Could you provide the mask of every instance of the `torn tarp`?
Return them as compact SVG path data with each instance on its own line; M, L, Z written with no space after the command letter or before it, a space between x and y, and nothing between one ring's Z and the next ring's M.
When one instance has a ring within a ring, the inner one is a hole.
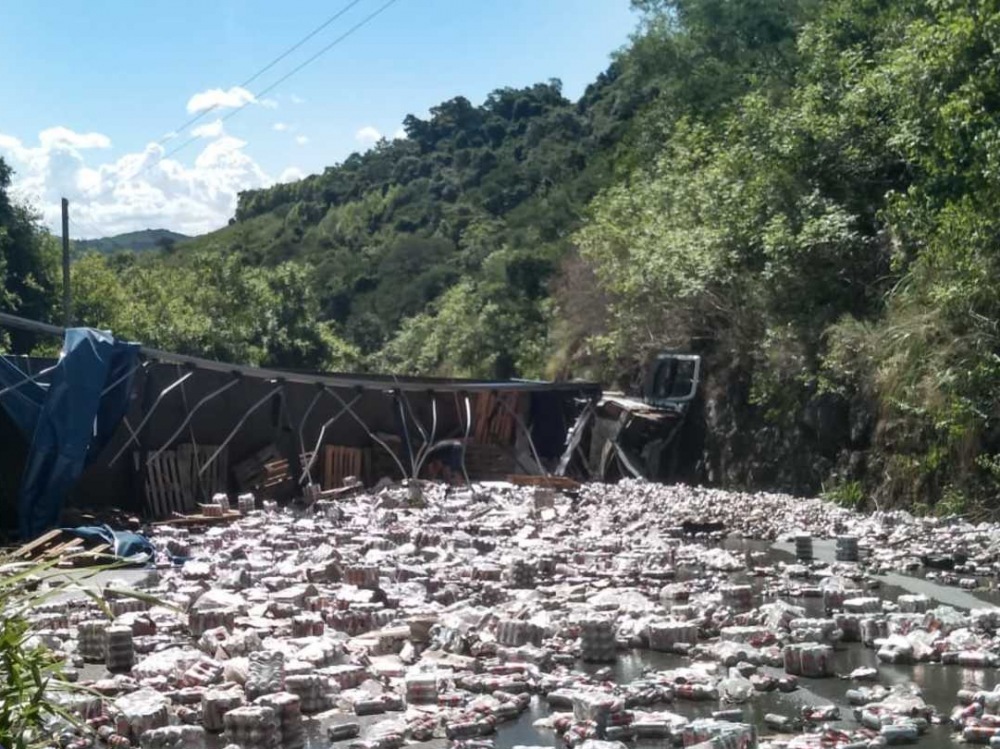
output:
M23 538L31 537L57 524L65 498L84 469L109 441L125 412L139 352L139 345L115 340L109 333L86 328L75 328L66 330L64 345L58 362L47 376L47 384L32 379L10 362L0 357L0 391L7 389L0 402L31 443L18 499L19 528Z
M145 562L153 559L156 549L146 536L128 531L115 531L105 524L101 526L84 526L63 529L64 533L77 537L89 542L106 544L110 547L107 553L121 559L134 562Z

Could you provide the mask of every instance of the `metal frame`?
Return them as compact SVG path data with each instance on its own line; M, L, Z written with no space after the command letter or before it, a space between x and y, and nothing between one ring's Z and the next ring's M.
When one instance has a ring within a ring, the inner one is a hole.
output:
M236 385L241 381L239 377L235 377L221 387L213 391L202 398L195 404L193 408L187 409L186 396L182 385L182 395L184 395L186 413L186 417L175 431L164 443L160 448L147 459L146 464L149 465L179 437L184 428L188 425L196 412L206 403ZM190 437L194 440L193 429Z
M28 383L37 381L38 379L55 370L59 366L56 364L41 370L35 374L30 376L26 374L24 379L12 385L0 390L0 396L16 391Z
M308 462L300 477L299 483L303 484L306 477L308 476L309 484L312 485L311 469L315 464L327 429L345 413L363 396L359 393L353 398L349 404L345 404L337 413L323 424L319 432L315 446Z
M506 403L504 399L498 396L496 400L513 418L524 434L528 442L531 452L542 475L546 477L550 477L550 474L542 462L533 441L530 431L516 412Z
M210 466L226 447L249 417L253 413L276 394L280 394L283 399L282 384L280 381L274 388L269 391L266 395L256 402L247 410L228 435L199 470L198 475L200 476Z
M298 431L298 442L300 455L305 453L305 440L304 431L308 418L316 404L320 399L324 392L324 388L320 387L303 414L299 422ZM299 483L303 484L307 476L308 478L308 486L314 485L311 474L311 469L312 461L310 461L310 465L304 469L300 477Z
M166 442L148 456L143 465L150 466L188 428L191 433L192 444L196 445L192 418L204 405L242 382L262 380L274 386L248 409L205 463L196 466L199 484L204 473L233 439L251 414L276 395L285 403L284 387L286 383L312 385L319 388L298 423L299 452L305 450L305 430L308 419L325 392L340 404L341 410L321 425L315 449L300 474L298 484L313 483L312 470L328 428L346 412L360 425L372 443L379 445L389 454L399 469L402 478L418 479L431 453L446 447L461 447L461 470L467 484L472 485L466 466L467 448L474 427L470 394L490 393L497 397L494 408L507 410L525 437L539 471L545 476L550 475L539 455L530 430L521 417L507 402L503 394L521 392L577 393L593 401L601 395L600 385L587 382L546 382L522 380L498 381L339 374L322 374L251 367L222 362L140 346L141 362L105 388L102 395L114 389L140 369L145 370L154 362L176 366L178 378L162 389L144 411L142 419L136 428L124 417L127 434L124 442L108 463L111 467L134 445L143 450L142 433L170 391L180 388L185 417ZM353 408L365 391L377 392L394 399L393 409L398 409L410 464L409 472L400 457L387 443L375 434ZM233 377L190 407L184 384L197 370L224 373ZM439 414L439 393L452 393L459 426L465 434L438 440ZM55 335L65 335L64 328L0 312L0 325ZM418 418L407 393L429 393L431 401L431 422L429 432ZM25 379L0 391L1 396L53 371L58 363L32 374L25 374ZM411 440L410 419L423 439L417 451ZM337 393L336 389L353 390L357 393L349 402ZM195 449L195 460L201 461Z
M113 466L131 445L134 440L141 447L141 442L135 434L141 432L144 427L162 402L163 398L167 395L175 388L179 386L194 374L194 370L190 370L166 388L162 390L144 416L138 427L134 430L126 440L124 444L108 463L109 466Z
M367 425L350 407L335 391L324 388L324 390L341 403L347 411L362 427L366 432L368 437L385 449L387 453L391 456L399 469L403 478L407 478L408 476L404 466L397 456L387 444L371 431Z
M191 366L195 368L226 373L236 372L247 377L271 381L284 380L291 383L325 385L329 387L381 390L402 390L414 392L425 392L429 390L467 392L512 391L584 391L600 392L600 385L588 382L553 382L522 380L500 381L470 380L439 378L413 378L390 376L335 374L321 374L245 366L159 350L141 345L140 352L146 359L167 363ZM30 320L6 313L0 313L0 324L10 327L61 336L65 334L65 328Z

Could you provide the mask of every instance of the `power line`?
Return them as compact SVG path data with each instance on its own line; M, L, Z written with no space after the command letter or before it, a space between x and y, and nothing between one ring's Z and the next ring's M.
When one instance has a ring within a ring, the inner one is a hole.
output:
M99 238L105 233L98 229L92 224L79 218L71 213L70 220L70 227L78 227L93 233L93 237L86 238L91 239ZM75 242L80 241L80 237L73 240Z
M388 0L388 1L296 67L256 94L253 100L244 103L220 119L221 123L227 121L270 92L358 31L397 2L399 0ZM200 139L199 136L193 136L148 165L132 178L137 178L143 175L164 160L172 156Z
M104 234L104 232L96 228L96 226L88 221L83 220L71 213L70 220L70 225L71 227L75 225L89 231L93 232L93 236L88 239L100 239Z
M239 84L239 88L245 88L262 75L271 69L354 7L363 0L352 0L347 5L267 64L244 81ZM169 134L158 141L158 145L162 145L177 136L175 134L182 133L189 127L220 106L216 103L198 113Z
M306 35L239 84L239 88L245 88L309 41L361 2L363 0L350 0L350 2ZM391 0L382 6L300 65L258 94L253 99L258 100L267 93L364 26L398 0ZM192 117L170 134L160 139L156 144L161 146L220 106L216 103ZM160 162L199 139L196 135L149 164L132 178L141 177ZM87 222L74 217L72 223L94 233L94 238L98 238L104 233ZM251 102L246 102L221 120L226 121L246 107Z

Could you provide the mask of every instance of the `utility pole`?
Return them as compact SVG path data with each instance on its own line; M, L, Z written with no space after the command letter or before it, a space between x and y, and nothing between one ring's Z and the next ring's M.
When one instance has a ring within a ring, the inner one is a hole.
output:
M68 328L72 326L70 279L69 221L69 201L63 197L61 201L62 213L62 266L63 288L63 309L64 327Z

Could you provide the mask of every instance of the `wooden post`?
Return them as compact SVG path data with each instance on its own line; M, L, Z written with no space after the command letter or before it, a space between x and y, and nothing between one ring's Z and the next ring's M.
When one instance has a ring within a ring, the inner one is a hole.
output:
M61 202L62 212L62 269L63 291L63 323L66 328L71 327L72 322L71 305L70 274L69 231L69 201L63 197Z

